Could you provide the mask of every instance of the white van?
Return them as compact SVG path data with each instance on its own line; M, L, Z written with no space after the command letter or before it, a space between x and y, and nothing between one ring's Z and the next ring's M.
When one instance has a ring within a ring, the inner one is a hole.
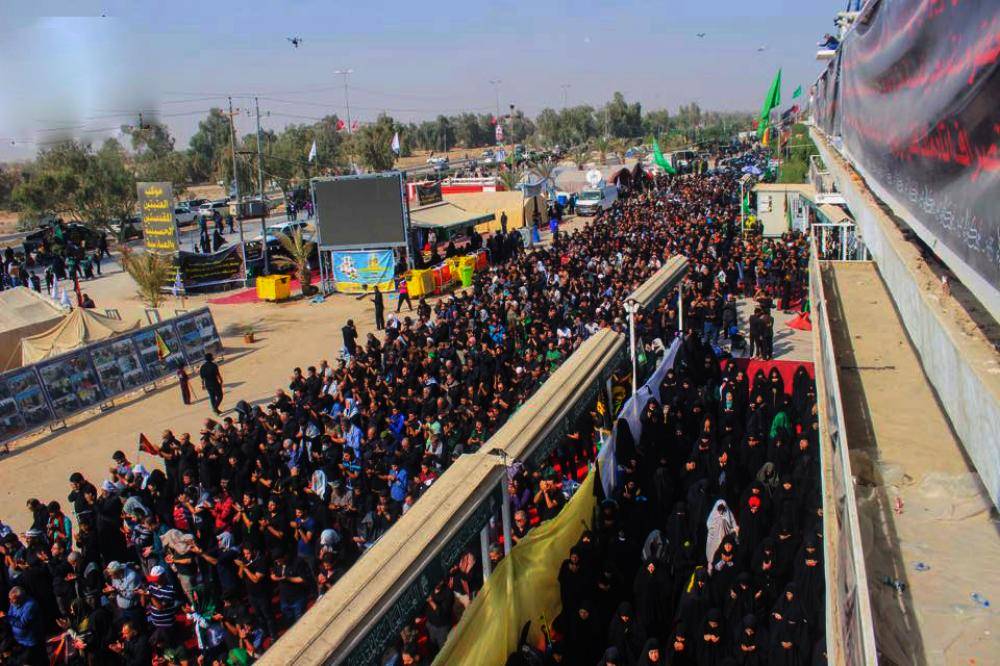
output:
M584 189L578 194L576 204L576 214L581 216L592 215L597 215L599 212L610 209L613 204L617 199L618 191L617 185L608 185L602 183L596 187Z

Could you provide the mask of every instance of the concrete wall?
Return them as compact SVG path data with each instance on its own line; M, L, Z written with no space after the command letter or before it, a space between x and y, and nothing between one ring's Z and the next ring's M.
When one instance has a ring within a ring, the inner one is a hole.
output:
M936 391L944 409L995 506L1000 507L1000 356L962 309L942 296L935 278L912 243L906 240L890 218L878 206L871 193L838 153L833 150L822 133L812 128L811 133L825 163L829 168L854 215L863 240L874 259L921 361L925 373Z

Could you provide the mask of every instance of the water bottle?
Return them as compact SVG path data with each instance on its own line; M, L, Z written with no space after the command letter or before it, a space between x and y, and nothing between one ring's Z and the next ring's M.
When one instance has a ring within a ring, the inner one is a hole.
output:
M976 604L985 609L990 607L990 603L988 599L987 599L977 592L971 593L971 598Z

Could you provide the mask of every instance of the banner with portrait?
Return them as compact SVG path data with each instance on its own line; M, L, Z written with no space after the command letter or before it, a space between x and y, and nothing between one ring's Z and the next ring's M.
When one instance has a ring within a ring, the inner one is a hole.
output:
M394 291L395 255L392 249L364 251L332 251L334 282L336 291L344 293L361 293L373 290L376 285L383 292Z
M442 186L440 181L417 183L415 187L416 191L417 205L423 206L435 203L440 203L443 199L442 190Z

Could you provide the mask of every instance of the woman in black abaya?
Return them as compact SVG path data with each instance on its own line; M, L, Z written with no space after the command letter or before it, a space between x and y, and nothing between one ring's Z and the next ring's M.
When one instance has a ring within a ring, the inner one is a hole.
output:
M697 660L695 652L696 648L692 635L688 631L685 624L682 622L677 624L672 634L672 638L670 642L668 664L671 666L697 666Z
M814 535L807 535L801 549L795 558L793 581L799 593L806 619L811 626L819 626L819 622L823 608L824 588L825 583L822 556L818 541Z
M740 629L736 639L736 652L738 663L742 666L766 666L768 662L768 648L767 633L760 627L755 614L747 614L742 619Z
M713 608L708 611L703 625L703 629L697 640L697 662L699 666L717 666L724 657L730 653L729 646L720 612L717 608Z
M602 653L604 646L603 628L598 625L594 606L589 600L585 600L580 605L566 621L567 627L563 643L569 663L594 664Z
M659 560L651 558L646 560L636 575L633 586L633 595L637 626L646 638L660 638L666 631L671 614L670 603L673 591L673 583L666 564Z
M625 664L634 664L639 658L641 648L645 640L637 626L632 606L627 602L621 602L608 628L607 641L609 647L615 647Z
M643 647L639 660L636 662L636 666L660 666L666 663L661 651L659 641L655 638L648 639Z

